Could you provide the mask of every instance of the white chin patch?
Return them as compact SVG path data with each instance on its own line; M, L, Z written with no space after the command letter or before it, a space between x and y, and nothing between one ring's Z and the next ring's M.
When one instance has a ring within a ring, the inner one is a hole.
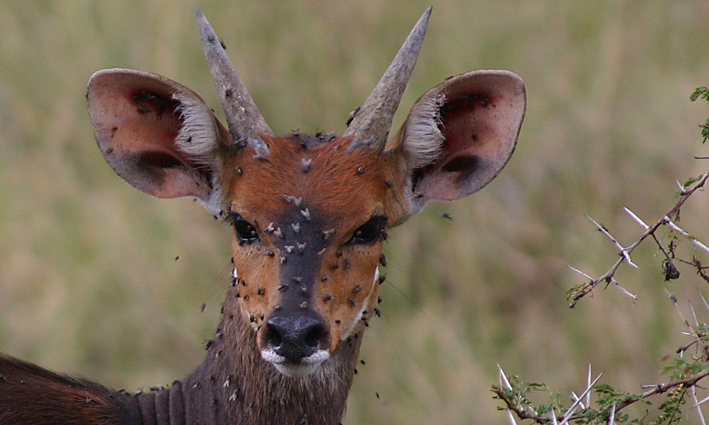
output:
M262 358L273 365L280 372L289 377L304 377L316 371L324 361L330 357L329 353L325 350L318 350L314 353L302 359L300 363L296 364L292 363L288 363L284 357L278 354L272 349L268 348L261 351Z

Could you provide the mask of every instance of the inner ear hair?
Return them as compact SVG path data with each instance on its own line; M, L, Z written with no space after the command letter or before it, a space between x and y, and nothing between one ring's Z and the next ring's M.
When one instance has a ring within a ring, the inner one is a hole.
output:
M440 157L445 139L441 129L442 124L441 117L441 110L446 101L446 97L442 92L438 94L421 98L413 108L402 128L401 140L407 156L407 164L409 170L420 168L433 162Z
M175 140L176 147L182 152L188 155L191 160L200 165L208 165L212 166L215 158L215 150L219 143L219 135L218 126L211 111L201 99L178 92L174 92L173 97L178 103L177 113L179 113L181 122L180 130Z

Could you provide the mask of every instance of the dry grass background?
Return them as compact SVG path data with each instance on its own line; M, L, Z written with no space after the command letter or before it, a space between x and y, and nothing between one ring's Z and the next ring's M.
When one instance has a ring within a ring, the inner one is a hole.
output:
M658 380L661 361L681 340L680 327L661 287L667 286L686 302L707 286L687 272L679 283L663 284L652 246L635 256L640 270L623 270L617 277L641 298L634 303L614 290L600 290L570 311L563 292L580 279L565 268L568 263L598 276L615 260L614 250L582 216L585 212L612 229L621 240L631 241L640 231L621 211L624 205L650 221L674 204L675 180L704 172L708 164L691 158L708 152L699 143L697 124L707 117L707 107L686 100L695 86L709 83L709 5L706 1L429 1L137 1L105 2L81 0L15 2L0 0L0 245L0 351L128 390L169 381L187 374L203 355L202 344L213 331L229 270L229 230L188 200L160 201L134 191L111 172L95 146L85 107L85 85L93 71L111 67L128 67L159 73L194 88L216 107L218 103L201 51L193 10L200 5L229 48L228 52L275 132L331 130L342 133L347 115L371 90L411 26L430 2L435 6L427 38L401 113L425 90L453 74L484 68L510 69L522 76L528 86L528 112L515 156L501 175L485 191L453 204L437 204L392 233L382 318L369 329L344 423L431 424L506 423L488 389L496 379L496 365L564 391L583 386L586 364L607 372L604 381L630 389ZM707 235L708 196L699 193L683 210L683 224L691 233Z

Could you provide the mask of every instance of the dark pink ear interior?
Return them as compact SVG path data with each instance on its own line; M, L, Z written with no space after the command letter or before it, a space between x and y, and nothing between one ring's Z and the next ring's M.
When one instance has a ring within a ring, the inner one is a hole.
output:
M451 78L425 94L414 107L410 116L416 113L416 107L430 99L440 99L439 120L431 119L443 135L439 154L434 160L414 169L412 173L413 192L416 200L421 203L431 199L454 200L472 194L490 182L506 164L513 152L524 115L526 102L524 85L516 75L506 71L475 71ZM409 141L405 138L402 142L406 150L407 143L422 143L422 141ZM412 132L404 131L405 135Z
M177 99L191 98L198 103L202 100L187 88L163 77L143 72L123 69L98 71L90 80L87 95L90 116L98 144L105 158L119 176L136 188L154 196L168 198L184 196L193 196L207 200L210 191L208 171L200 169L188 155L178 149L176 142L182 126L181 115L183 105Z

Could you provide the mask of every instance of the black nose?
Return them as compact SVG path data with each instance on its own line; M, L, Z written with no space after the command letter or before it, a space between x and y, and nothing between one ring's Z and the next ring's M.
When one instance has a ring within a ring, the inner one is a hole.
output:
M274 316L267 320L265 338L266 344L273 348L276 353L286 358L287 361L293 363L299 363L301 359L312 354L317 351L321 343L324 343L326 338L326 331L325 326L322 320L315 317L299 315L286 315L282 316Z

